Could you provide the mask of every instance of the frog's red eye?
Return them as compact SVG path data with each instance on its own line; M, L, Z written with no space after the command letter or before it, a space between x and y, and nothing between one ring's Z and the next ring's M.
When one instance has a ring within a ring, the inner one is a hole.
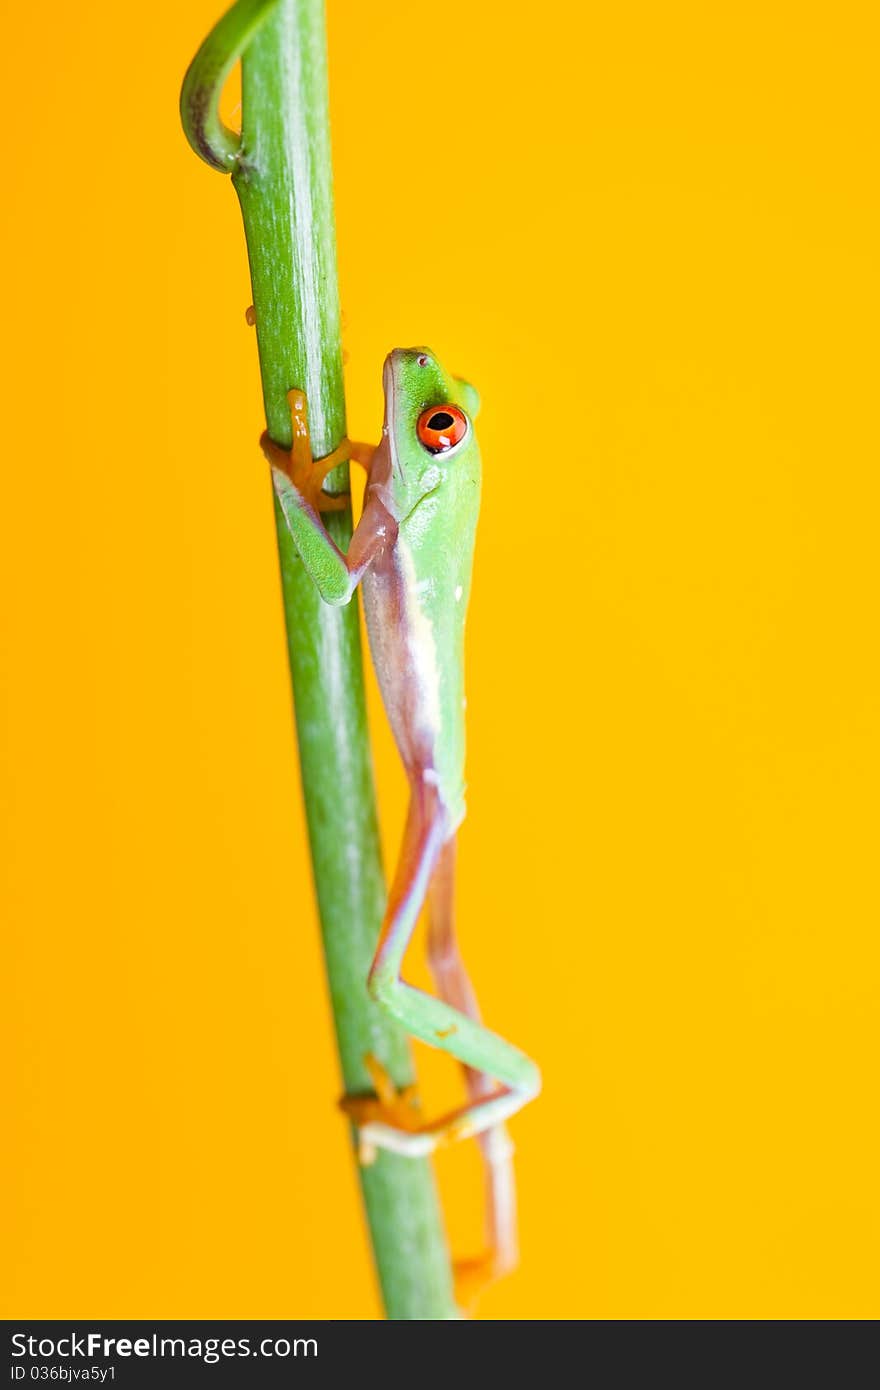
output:
M445 452L456 446L466 435L468 428L468 420L464 413L454 405L446 404L433 406L424 411L418 419L417 432L420 442L433 453Z

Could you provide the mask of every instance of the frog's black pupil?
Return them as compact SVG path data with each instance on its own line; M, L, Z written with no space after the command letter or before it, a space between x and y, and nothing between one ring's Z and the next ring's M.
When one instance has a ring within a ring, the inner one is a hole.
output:
M453 418L448 412L435 412L428 421L428 427L435 431L439 431L447 429L455 422Z

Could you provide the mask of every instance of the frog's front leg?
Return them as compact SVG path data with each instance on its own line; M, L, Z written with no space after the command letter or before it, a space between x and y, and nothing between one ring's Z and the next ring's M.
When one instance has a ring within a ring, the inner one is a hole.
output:
M319 460L313 458L309 433L305 392L293 389L288 394L291 411L293 442L290 450L285 450L264 433L261 439L261 447L270 464L275 493L300 557L324 600L333 605L346 604L375 556L397 538L397 524L377 499L371 499L367 504L352 537L347 554L340 551L328 533L321 519L321 512L336 510L347 505L347 498L326 493L322 486L329 472L353 458L369 470L370 447L347 439L332 453Z
M408 1156L422 1156L442 1145L484 1133L498 1126L541 1090L538 1070L525 1054L444 999L428 996L401 979L401 966L443 849L453 835L446 812L436 793L427 787L414 789L402 850L368 983L371 996L415 1037L447 1053L496 1084L488 1085L466 1105L433 1120L400 1125L399 1112L385 1114L372 1098L347 1097L342 1106L359 1126L361 1143L367 1148L384 1148Z

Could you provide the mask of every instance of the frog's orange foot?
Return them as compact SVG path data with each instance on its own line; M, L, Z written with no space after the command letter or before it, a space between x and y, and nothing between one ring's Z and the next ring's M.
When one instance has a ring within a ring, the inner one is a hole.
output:
M303 391L295 388L287 392L293 431L293 444L290 455L291 468L290 472L291 480L314 510L321 512L332 512L344 510L349 504L349 494L334 495L325 491L323 485L328 475L338 467L348 461L351 455L350 441L345 437L339 446L329 454L319 459L313 458L308 423L306 395Z
M494 1253L487 1253L481 1256L465 1259L456 1260L453 1266L455 1302L464 1314L472 1313L480 1296L500 1275Z
M287 450L273 442L266 431L261 438L261 445L272 466L285 474L303 499L318 513L342 511L349 507L349 493L332 494L325 491L323 485L328 475L351 457L351 444L346 437L337 449L320 459L315 459L312 454L308 420L306 396L302 390L292 389L287 393L290 409L293 440L291 448Z
M398 1089L385 1068L374 1056L368 1054L364 1060L375 1090L375 1095L344 1096L340 1102L340 1107L360 1131L369 1124L377 1123L408 1133L418 1132L421 1124L416 1085L411 1085ZM365 1167L375 1160L376 1150L374 1145L361 1138L359 1146L359 1160Z
M349 493L331 494L324 490L323 484L327 474L346 461L341 448L322 460L312 460L290 469L288 473L295 487L313 509L321 513L342 511L348 507L350 500Z

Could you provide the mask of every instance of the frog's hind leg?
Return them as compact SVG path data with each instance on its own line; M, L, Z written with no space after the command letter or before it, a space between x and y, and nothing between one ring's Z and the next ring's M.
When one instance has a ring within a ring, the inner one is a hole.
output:
M515 1268L518 1258L516 1192L513 1165L513 1147L503 1124L497 1124L478 1137L484 1167L486 1196L486 1253L473 1259L456 1262L456 1282L461 1302L467 1305L477 1296L481 1288ZM479 1006L459 949L455 928L454 898L456 843L451 837L441 849L429 892L428 961L438 992L447 1003L477 1023L481 1022ZM494 1092L495 1085L486 1073L464 1063L463 1068L469 1101L473 1105Z
M362 1143L368 1147L383 1148L414 1158L429 1153L440 1145L482 1134L499 1125L540 1091L540 1072L526 1055L453 1004L412 987L401 978L402 963L444 846L453 834L445 808L436 794L420 788L414 791L402 850L368 983L370 995L412 1035L449 1054L476 1073L498 1084L482 1086L478 1098L432 1121L401 1124L397 1114L383 1114L374 1097L347 1097L342 1106L359 1127Z

